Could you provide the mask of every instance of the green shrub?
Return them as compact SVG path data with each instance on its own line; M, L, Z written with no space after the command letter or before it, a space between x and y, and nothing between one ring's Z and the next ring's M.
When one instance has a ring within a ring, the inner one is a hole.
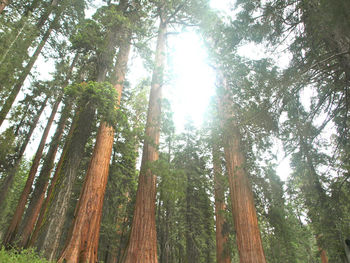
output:
M32 249L19 251L12 249L14 250L5 250L3 247L0 251L0 263L48 263L50 262L44 259L43 259L33 250Z

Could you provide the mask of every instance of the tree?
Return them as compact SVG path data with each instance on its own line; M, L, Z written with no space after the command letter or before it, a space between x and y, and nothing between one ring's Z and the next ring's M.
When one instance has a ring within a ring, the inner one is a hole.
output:
M228 172L229 183L232 206L232 212L234 219L238 249L241 263L258 262L266 262L261 239L257 218L253 195L246 171L246 162L242 145L242 137L239 130L239 126L234 121L234 112L232 112L232 103L229 97L229 93L226 81L224 75L219 73L219 86L222 90L219 90L219 111L222 119L223 133L223 140L226 164L226 168Z
M108 178L109 168L114 139L114 128L108 122L102 122L97 135L96 143L79 200L76 210L73 224L73 228L67 241L66 246L60 257L59 261L86 261L97 262L98 241L104 195ZM118 108L120 103L130 47L130 39L131 35L129 32L126 38L119 48L118 61L116 65L117 83L115 88L118 93L116 104ZM95 204L94 208L90 208L91 204Z

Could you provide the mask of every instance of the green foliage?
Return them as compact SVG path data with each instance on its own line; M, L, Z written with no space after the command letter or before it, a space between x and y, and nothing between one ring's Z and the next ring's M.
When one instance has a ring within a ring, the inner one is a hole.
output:
M19 251L13 250L5 250L3 247L0 251L0 262L3 263L48 263L50 262L40 257L33 249Z
M66 96L70 97L74 97L86 100L97 108L99 115L103 121L106 121L110 126L115 126L117 122L118 110L117 100L118 96L117 92L111 84L107 82L96 82L91 81L87 82L84 82L77 84L70 85L65 88L65 92Z

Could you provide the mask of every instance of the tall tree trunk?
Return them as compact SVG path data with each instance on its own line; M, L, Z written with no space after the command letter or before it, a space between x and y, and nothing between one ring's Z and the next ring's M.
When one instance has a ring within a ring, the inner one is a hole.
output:
M59 162L57 164L55 172L50 182L50 183L45 200L41 208L40 213L40 214L36 223L35 228L28 244L26 247L31 247L32 245L33 247L36 242L38 237L39 231L40 230L47 210L51 197L59 175L61 171L64 159L63 157L65 156L69 147L79 118L80 112L77 111L73 120L66 139L66 142L63 148Z
M0 5L0 15L2 13L5 8L9 3L9 0L1 0Z
M37 241L37 247L48 260L53 260L56 256L57 250L58 250L63 228L69 206L69 202L71 198L73 186L76 180L79 168L84 152L85 146L91 134L95 112L95 107L88 102L81 102L83 110L79 115L75 130L71 139L68 143L67 150L64 155L61 155L62 163L62 167L56 177L57 182L54 186L52 194L49 198L50 202L43 220L44 224L40 228L40 232Z
M159 156L158 150L159 142L162 91L163 79L163 72L165 57L166 32L167 27L165 23L161 20L159 27L156 52L155 61L155 68L153 73L147 119L142 159L139 177L137 194L129 243L126 252L126 257L124 263L133 263L137 262L150 263L157 263L157 242L155 220L156 177L150 168L151 163L158 160Z
M45 108L49 97L47 96L37 113L34 117L29 130L21 146L18 151L15 162L13 166L10 170L4 181L1 186L0 191L0 208L2 208L4 202L8 192L12 186L15 175L16 174L18 170L23 157L24 153L33 133L33 132L36 127L41 115Z
M26 214L22 222L22 229L20 237L19 247L27 247L30 236L33 231L36 221L38 217L43 203L51 172L53 168L55 158L61 139L63 135L65 126L70 114L72 106L72 102L68 102L63 110L59 121L54 135L50 144L50 147L46 156L44 162L37 180L35 184L34 190L29 203Z
M109 167L114 138L114 128L105 122L102 122L98 132L93 154L88 169L80 198L76 208L73 224L73 228L67 240L66 246L59 259L58 262L97 262L97 255L99 236L100 224L102 213L103 202L109 171ZM117 104L119 107L125 76L130 48L130 40L131 34L130 32L124 43L120 47L116 68L117 84L114 86L118 93Z
M54 19L51 23L49 28L47 30L43 36L43 37L36 49L34 53L30 59L28 63L23 70L23 71L16 82L15 86L13 87L9 96L2 107L0 113L0 128L3 123L15 100L22 87L24 82L29 74L35 63L40 54L50 35L52 31L57 24L60 18L60 13L57 13Z
M228 241L229 235L228 237L228 232L224 232L226 223L225 218L223 213L226 211L225 196L224 194L225 190L221 165L220 154L219 148L214 141L213 150L213 160L214 182L215 208L216 226L216 253L217 263L231 263L230 253L227 252Z
M53 122L62 98L61 95L56 101L52 109L52 111L47 123L46 127L44 131L33 161L28 177L17 206L9 227L3 241L3 245L6 247L12 245L17 233L19 225L21 221L29 195L32 189L32 185L34 181L35 175L39 166L47 138Z
M54 135L51 140L50 147L44 161L41 171L35 184L34 190L29 203L26 214L22 222L20 241L18 245L19 247L23 247L27 246L29 239L35 225L37 219L39 215L40 210L43 203L50 176L54 163L55 158L61 139L63 135L65 126L70 114L72 107L72 102L69 98L65 103L65 105L63 109ZM72 72L78 58L78 54L77 53L72 62L66 79L63 85L65 87L71 77Z
M242 151L241 140L241 135L239 129L232 119L234 115L232 108L232 102L228 96L229 92L224 75L219 72L220 83L223 90L219 98L219 106L220 114L223 118L223 140L226 164L229 180L229 184L232 206L232 212L235 224L236 236L237 244L241 263L265 263L266 261L263 249L257 218L253 195L251 187L245 167L246 163L245 157Z

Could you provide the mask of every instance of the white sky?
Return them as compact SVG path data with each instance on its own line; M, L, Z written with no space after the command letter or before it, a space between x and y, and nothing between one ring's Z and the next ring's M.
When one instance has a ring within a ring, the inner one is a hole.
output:
M197 128L201 125L211 97L215 94L215 74L212 69L207 63L208 59L207 54L200 36L194 30L189 30L176 35L171 35L168 39L168 64L172 77L164 88L164 97L170 101L172 109L174 113L174 120L177 132L181 132L187 119L192 119ZM127 76L131 81L132 85L136 85L139 80L150 75L142 67L142 63L140 59L134 57L129 64L130 71ZM289 158L283 159L284 155L282 147L278 146L276 149L277 157L279 155L277 172L284 181L290 173L289 162ZM262 48L254 45L248 45L240 48L239 54L252 59L260 58L264 56ZM54 64L48 63L41 57L36 65L40 71L41 79L51 79L49 72L54 72ZM211 7L218 10L224 14L228 13L230 9L230 1L224 0L211 0ZM42 131L35 132L35 138L27 150L27 156L33 155L39 142ZM49 113L45 112L46 118ZM40 69L45 67L45 71Z

